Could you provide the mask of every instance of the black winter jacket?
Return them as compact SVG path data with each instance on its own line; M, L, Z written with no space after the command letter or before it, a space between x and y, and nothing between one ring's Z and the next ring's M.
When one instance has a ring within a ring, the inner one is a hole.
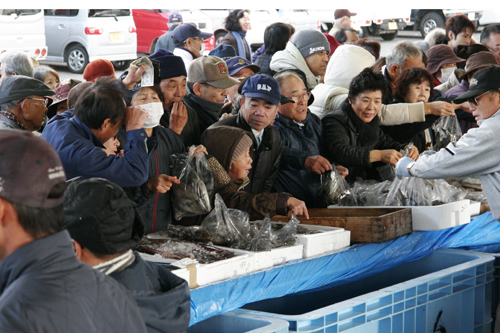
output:
M363 123L354 113L351 106L346 102L341 109L327 115L322 120L324 135L324 154L332 163L335 162L349 169L349 175L345 178L350 182L356 181L356 177L360 177L364 179L380 179L376 168L385 165L383 162L371 163L369 158L371 150L379 150L392 149L399 150L403 149L405 145L397 142L383 132L378 125L378 117L374 118L371 123L367 124Z
M200 142L201 133L197 113L188 105L184 103L186 107L188 115L188 119L186 124L183 130L180 135L185 147L188 147L192 145L198 145ZM169 129L170 111L165 110L164 114L160 120L160 125Z
M144 261L137 252L134 252L136 259L132 264L123 270L110 274L110 276L117 280L127 288L136 301L149 333L178 333L183 332L188 328L190 319L190 291L187 281L173 274L166 268L157 264Z
M276 71L270 69L270 64L273 55L271 54L264 53L257 57L257 58L254 64L260 67L260 69L259 73L268 74L274 76L275 73L276 75Z
M249 174L250 184L242 190L254 194L259 194L265 192L270 192L272 186L277 177L280 163L283 146L282 139L279 130L273 126L269 126L264 129L263 138L259 149L254 151L252 158L252 168ZM252 133L251 128L243 117L241 112L236 116L229 117L214 124L210 127L215 127L223 125L237 127ZM252 139L254 142L254 147L257 147L256 138L252 135Z
M224 104L215 103L204 99L198 96L196 96L192 90L192 86L188 82L187 93L183 100L186 105L190 107L196 112L199 126L200 135L210 126L219 120L222 113L222 108ZM197 140L197 145L200 141L201 137Z
M273 125L279 129L283 142L283 148L279 174L273 186L274 191L279 192L288 192L294 197L305 202L308 208L317 208L326 207L325 203L320 201L317 197L317 191L320 185L321 176L314 172L305 169L305 162L308 156L314 156L321 155L322 151L323 137L323 131L321 120L315 115L308 111L306 119L302 122L303 126L297 124L292 122L278 114Z

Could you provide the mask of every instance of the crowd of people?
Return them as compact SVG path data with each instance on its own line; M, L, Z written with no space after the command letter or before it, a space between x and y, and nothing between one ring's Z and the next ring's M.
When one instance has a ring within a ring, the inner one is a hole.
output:
M500 46L500 25L485 26L478 41L471 37L477 28L464 14L447 19L446 29L436 29L423 41L397 43L385 57L380 57L380 45L375 39L359 38L351 23L352 11L336 10L333 30L326 34L310 29L297 31L290 25L278 22L266 27L263 46L254 53L245 37L251 27L248 10L233 10L226 20L227 33L217 48L204 55L204 39L213 36L184 21L179 13L172 13L167 33L159 38L154 54L134 60L127 71L117 78L110 60L100 59L90 62L83 73L84 82L74 79L61 80L56 70L39 64L22 51L12 51L1 54L0 91L0 331L185 332L189 323L190 300L188 284L165 268L143 261L135 250L145 234L165 229L170 224L190 225L200 224L204 216L174 219L172 189L181 182L173 173L172 154L204 154L214 179L214 193L219 193L227 207L246 211L252 220L291 212L308 218L308 208L325 208L328 204L318 193L322 174L334 171L351 183L359 179L382 180L381 167L392 164L399 176L429 178L479 176L496 220L500 220L500 161L495 136L500 130ZM431 126L443 116L457 116L463 137L435 153L435 134ZM400 152L408 148L407 158Z

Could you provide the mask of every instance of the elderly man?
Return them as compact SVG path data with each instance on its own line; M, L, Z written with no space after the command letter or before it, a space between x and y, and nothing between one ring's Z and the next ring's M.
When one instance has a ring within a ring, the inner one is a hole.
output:
M8 51L3 53L0 59L1 66L0 69L0 85L8 76L15 75L24 75L30 77L34 77L34 66L32 60L26 52L22 51Z
M334 13L335 22L332 28L329 32L330 35L333 36L340 30L345 29L352 29L352 22L351 17L357 15L357 13L353 13L346 9L336 9Z
M247 78L259 72L260 71L260 67L251 64L247 59L240 57L234 57L226 60L227 67L228 65L229 75L240 82L229 88L227 98L229 101L225 104L223 108L223 112L226 113L237 114L240 108L239 101L239 96L238 89L242 81Z
M431 179L461 177L468 175L476 175L480 177L483 188L491 208L494 219L500 221L500 164L498 160L500 153L496 138L500 130L500 67L493 65L475 73L471 80L468 92L457 97L454 102L458 104L469 100L471 112L480 126L478 128L470 129L467 134L461 137L459 141L453 142L435 154L423 155L415 162L410 158L403 158L396 164L396 173L400 176L412 176Z
M175 48L175 44L173 38L173 33L178 26L183 23L183 19L181 14L177 12L174 12L169 15L167 26L168 26L168 31L164 34L158 38L155 48L154 52L156 52L160 49L165 49L173 52Z
M199 127L197 113L191 108L183 103L183 99L187 92L187 72L183 65L182 57L174 56L169 50L161 49L149 56L150 59L159 61L160 65L160 88L163 94L164 99L163 106L165 112L160 121L161 125L170 129L180 135L185 145L190 146L194 144L199 144L201 133Z
M184 103L189 106L196 112L201 133L220 119L225 100L228 93L228 88L240 83L240 81L229 76L229 72L227 64L220 58L213 56L203 56L193 61L188 71L188 81L187 85L188 93L184 99Z
M42 82L38 80L22 75L11 75L6 78L0 88L0 129L11 128L32 131L38 130L41 126L45 117L49 105L52 100L44 96L52 96L56 93Z
M101 272L110 276L125 286L136 300L149 332L166 332L173 333L184 332L189 324L190 298L189 287L186 281L173 274L165 267L144 261L134 249L138 246L144 235L144 225L134 202L130 200L119 186L107 180L100 178L93 178L85 180L79 180L72 183L68 187L64 205L66 227L74 243L76 257Z
M203 56L204 50L205 48L204 39L209 38L214 34L212 33L201 32L194 23L190 22L191 23L183 23L176 28L172 35L175 44L174 55L179 56L183 59L186 70L189 70L190 65L193 60Z
M123 187L131 187L143 185L148 180L148 168L149 154L156 145L156 135L148 138L143 126L148 117L147 113L138 108L132 107L126 108L125 101L125 92L122 84L116 79L105 77L99 79L82 92L74 109L55 116L49 121L42 134L42 138L49 142L60 155L66 174L69 178L80 177L84 178L99 177L105 178ZM103 144L117 135L119 128L124 123L127 134L127 144L124 151L124 156L107 155Z
M281 94L294 102L281 105L273 126L279 128L283 142L283 149L280 167L273 189L277 192L287 192L299 199L305 201L308 208L326 208L326 202L316 196L321 180L321 174L333 169L331 163L321 155L323 140L323 128L320 118L309 111L308 107L314 99L311 93L307 91L304 82L292 71L286 70L276 73L275 78L280 86ZM343 175L347 175L347 170L340 166L336 167Z
M26 131L0 129L0 240L0 332L7 332L147 332L135 302L120 284L79 261L76 257L69 234L64 228L64 214L63 207L66 179L62 164L55 150L45 141Z
M285 50L276 52L273 56L270 65L271 70L277 71L293 68L298 69L304 72L307 78L307 85L309 89L313 89L321 81L325 74L329 58L330 45L326 37L319 31L311 29L304 29L294 34L291 39L286 45Z
M256 74L247 79L240 87L240 101L241 109L237 116L229 117L214 124L210 127L215 127L223 125L237 127L252 133L252 139L254 143L255 150L252 157L253 159L252 168L249 174L250 183L244 190L253 194L257 194L270 191L273 184L278 174L282 150L282 139L278 129L272 126L277 114L278 109L280 105L281 95L278 83L272 77L261 74Z
M481 33L480 38L480 43L486 46L495 56L498 62L500 63L500 24L491 24L484 28Z

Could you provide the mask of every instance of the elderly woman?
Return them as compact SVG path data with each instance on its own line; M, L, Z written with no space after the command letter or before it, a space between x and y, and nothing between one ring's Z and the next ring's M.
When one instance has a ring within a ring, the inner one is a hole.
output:
M172 223L173 217L172 210L170 189L174 183L179 183L177 178L171 176L170 161L170 156L175 153L181 153L185 152L185 146L180 136L168 128L160 127L160 120L163 114L163 95L158 84L153 86L140 88L132 97L131 106L139 106L145 110L148 114L148 118L143 127L148 137L157 136L157 144L150 155L148 171L149 175L147 182L139 187L125 189L127 195L139 205L138 209L144 222L147 233L164 229L167 225ZM121 129L119 135L123 147L126 140L125 132Z
M434 79L432 75L424 69L415 67L411 67L403 72L396 82L395 91L394 95L397 103L425 103L433 99L435 91L433 83ZM425 115L425 122L420 122L391 126L381 126L382 130L393 139L398 142L413 142L420 152L432 148L432 140L433 136L429 129L436 120L441 117L433 115Z
M249 183L248 173L252 167L252 153L253 141L250 134L243 130L235 127L223 126L210 128L205 131L201 140L209 155L208 161L214 177L215 188L215 192L220 194L225 203L228 208L235 208L250 213L250 220L263 219L267 213L272 216L277 214L286 215L290 209L297 215L304 215L308 218L308 213L305 203L293 197L287 193L261 193L256 195L242 191Z
M399 151L405 148L405 144L398 143L382 132L379 126L379 119L377 115L381 107L387 88L384 76L380 74L376 74L367 67L350 82L348 97L344 102L341 109L333 112L324 117L322 121L324 132L325 149L324 153L328 159L349 168L349 175L346 179L351 182L358 177L365 179L381 179L376 168L388 164L394 165L403 156ZM414 159L418 158L418 150L414 146L408 155Z
M251 62L252 52L250 45L245 38L247 33L247 31L251 29L249 13L249 10L236 9L231 12L225 20L225 27L228 32L225 37L221 40L220 44L225 45L231 45L236 51L236 55L246 59Z

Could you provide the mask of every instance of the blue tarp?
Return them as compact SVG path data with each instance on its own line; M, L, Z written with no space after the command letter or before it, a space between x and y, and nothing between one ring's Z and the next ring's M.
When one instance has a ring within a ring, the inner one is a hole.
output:
M279 297L290 294L352 282L386 270L398 265L420 259L440 248L451 248L493 253L500 252L500 224L492 218L491 213L486 213L473 220L468 224L439 231L416 231L411 234L388 242L376 244L357 244L342 252L309 260L298 260L279 267L200 288L191 291L191 325L219 314L236 309L246 304L265 299Z

